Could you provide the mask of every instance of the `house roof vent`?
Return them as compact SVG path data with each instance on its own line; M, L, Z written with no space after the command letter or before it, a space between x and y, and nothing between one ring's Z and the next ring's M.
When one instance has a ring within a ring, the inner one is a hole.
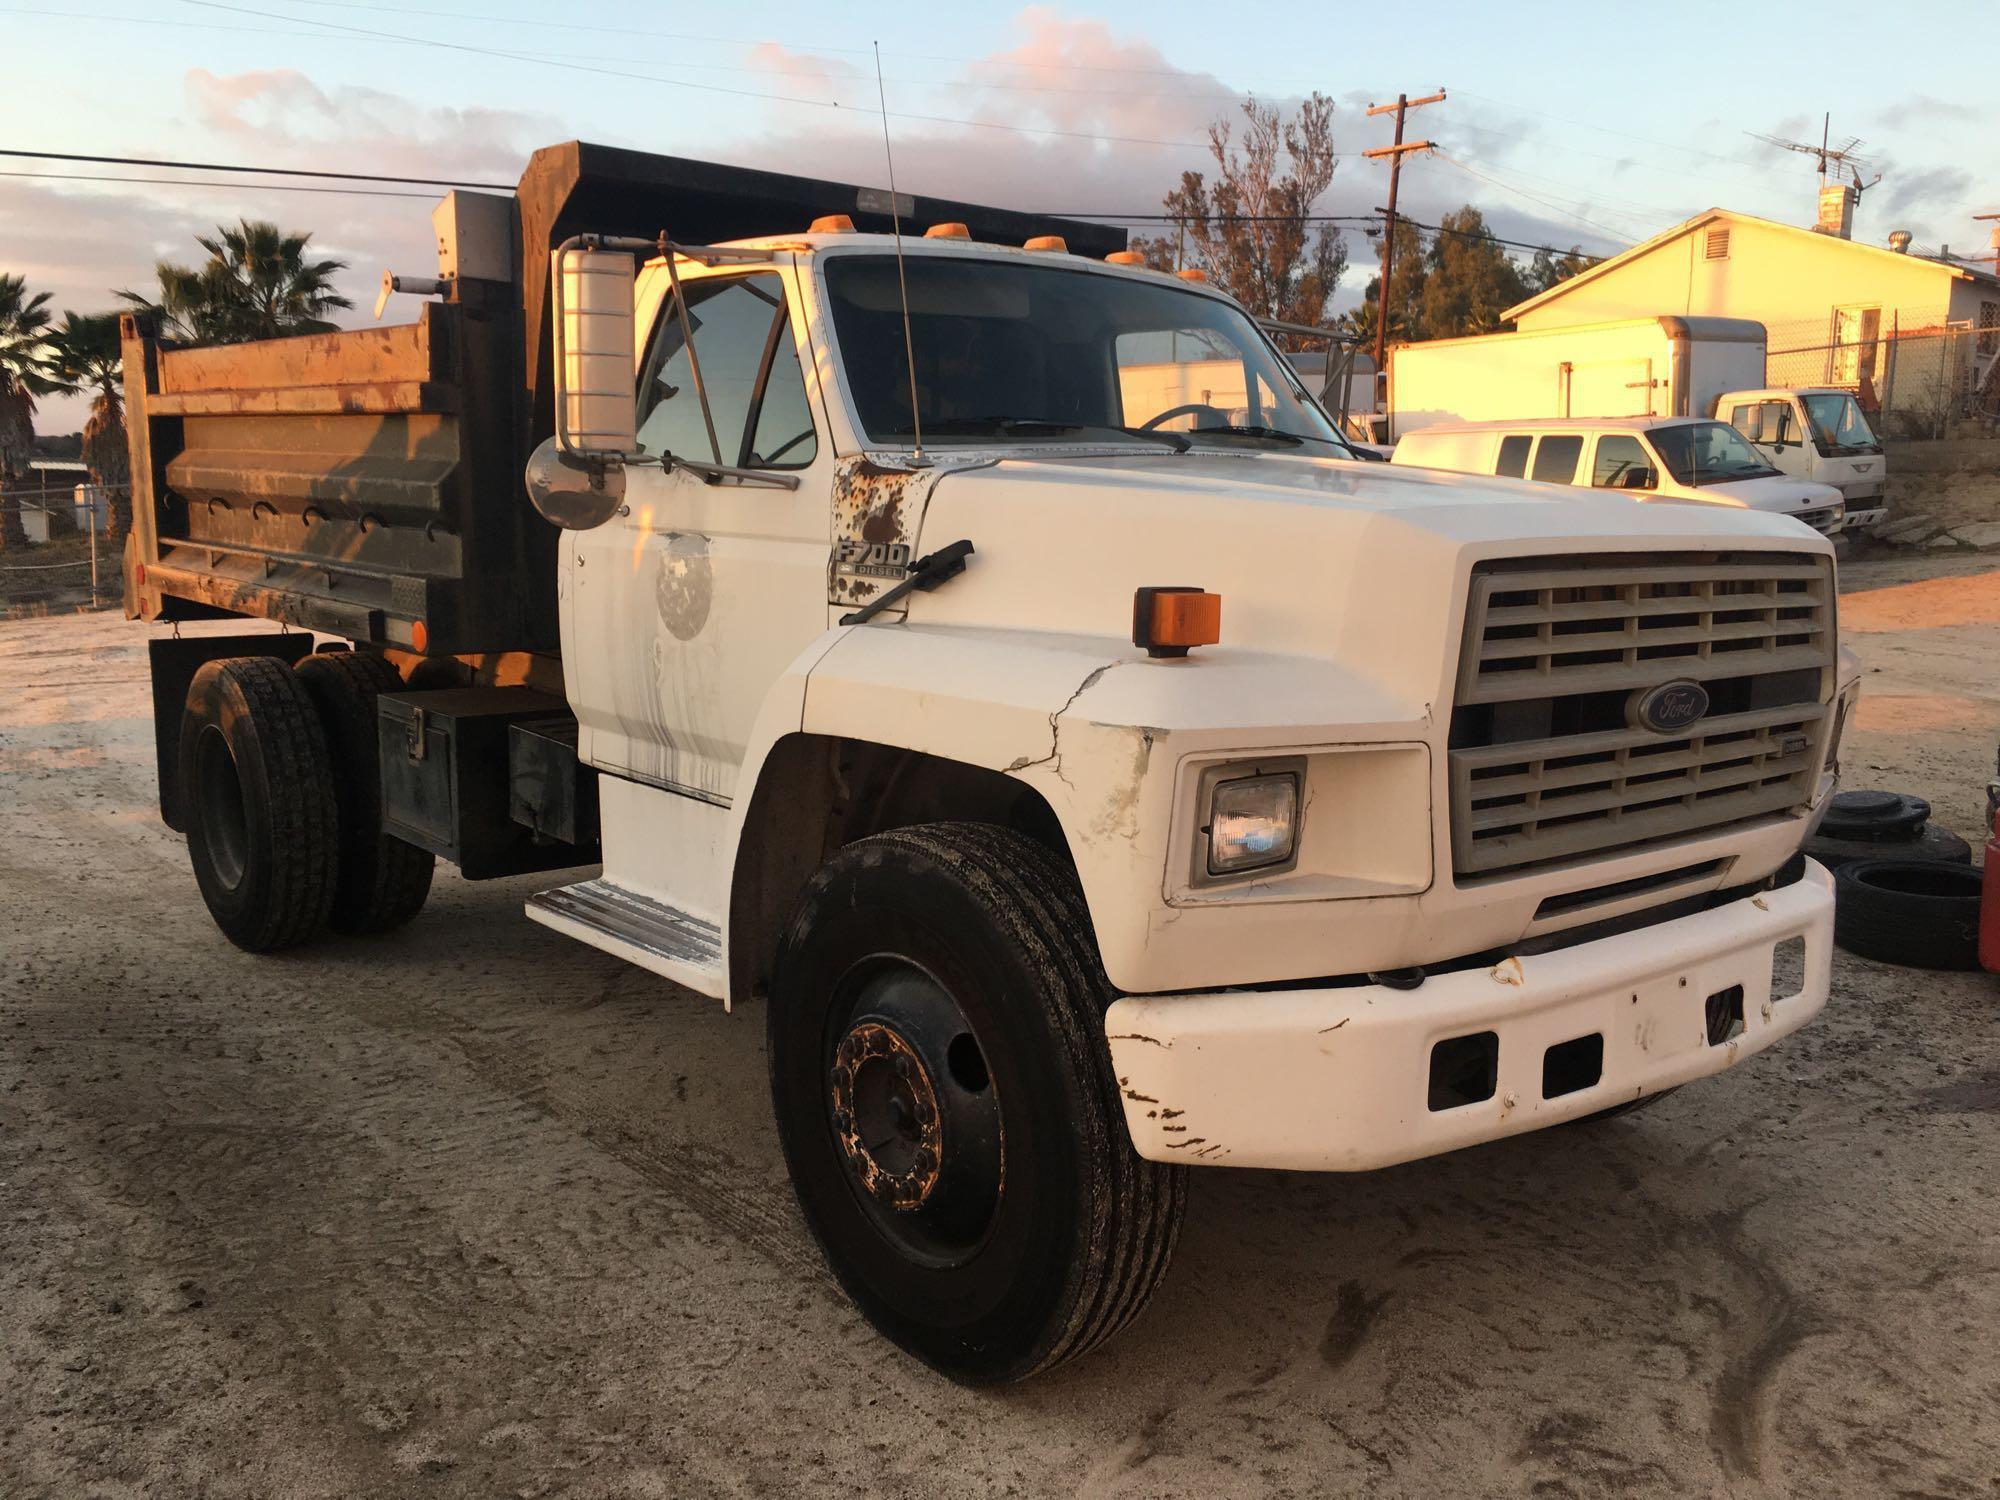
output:
M1728 258L1730 250L1730 229L1725 227L1708 230L1705 242L1705 258L1712 261Z
M1888 236L1888 245L1891 250L1900 254L1908 254L1912 240L1912 232L1905 230L1894 230Z

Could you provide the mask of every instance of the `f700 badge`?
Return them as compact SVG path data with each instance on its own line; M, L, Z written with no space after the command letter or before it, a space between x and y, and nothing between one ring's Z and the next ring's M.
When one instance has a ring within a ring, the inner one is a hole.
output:
M847 538L836 545L834 570L837 577L900 580L908 575L912 558L912 549L908 543L898 542L888 543Z

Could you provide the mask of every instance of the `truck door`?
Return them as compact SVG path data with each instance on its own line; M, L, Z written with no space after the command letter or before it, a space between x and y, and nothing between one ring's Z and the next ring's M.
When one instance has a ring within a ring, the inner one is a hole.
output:
M795 473L803 482L795 490L705 479L688 471L631 465L624 514L596 530L566 533L565 668L585 759L602 768L719 803L731 799L755 720L773 681L824 628L829 450L814 429L785 273L761 266L753 271L681 272L687 318L723 464ZM669 294L654 321L637 391L639 446L644 452L710 460L712 452L678 313Z

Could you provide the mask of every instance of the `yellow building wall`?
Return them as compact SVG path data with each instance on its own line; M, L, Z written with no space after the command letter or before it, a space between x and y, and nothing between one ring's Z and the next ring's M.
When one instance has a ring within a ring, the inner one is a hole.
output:
M1884 337L1897 322L1904 329L1936 325L1949 315L1965 315L1952 307L1955 286L1966 286L1943 267L1916 258L1863 251L1851 243L1739 219L1695 228L1521 316L1516 326L1525 331L1671 313L1749 318L1766 324L1772 350L1828 342L1833 336L1834 309L1847 306L1879 306ZM1726 223L1732 236L1728 257L1712 261L1704 258L1707 232Z

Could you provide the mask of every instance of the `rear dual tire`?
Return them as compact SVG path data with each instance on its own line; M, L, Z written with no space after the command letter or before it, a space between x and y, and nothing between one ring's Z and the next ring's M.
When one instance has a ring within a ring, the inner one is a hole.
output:
M307 942L324 928L349 935L385 931L414 917L428 894L434 863L430 854L382 834L375 724L375 696L401 683L393 668L375 656L343 653L309 656L294 670L275 657L234 657L204 664L190 685L180 729L181 806L186 809L189 856L205 903L224 936L250 952L271 952Z

